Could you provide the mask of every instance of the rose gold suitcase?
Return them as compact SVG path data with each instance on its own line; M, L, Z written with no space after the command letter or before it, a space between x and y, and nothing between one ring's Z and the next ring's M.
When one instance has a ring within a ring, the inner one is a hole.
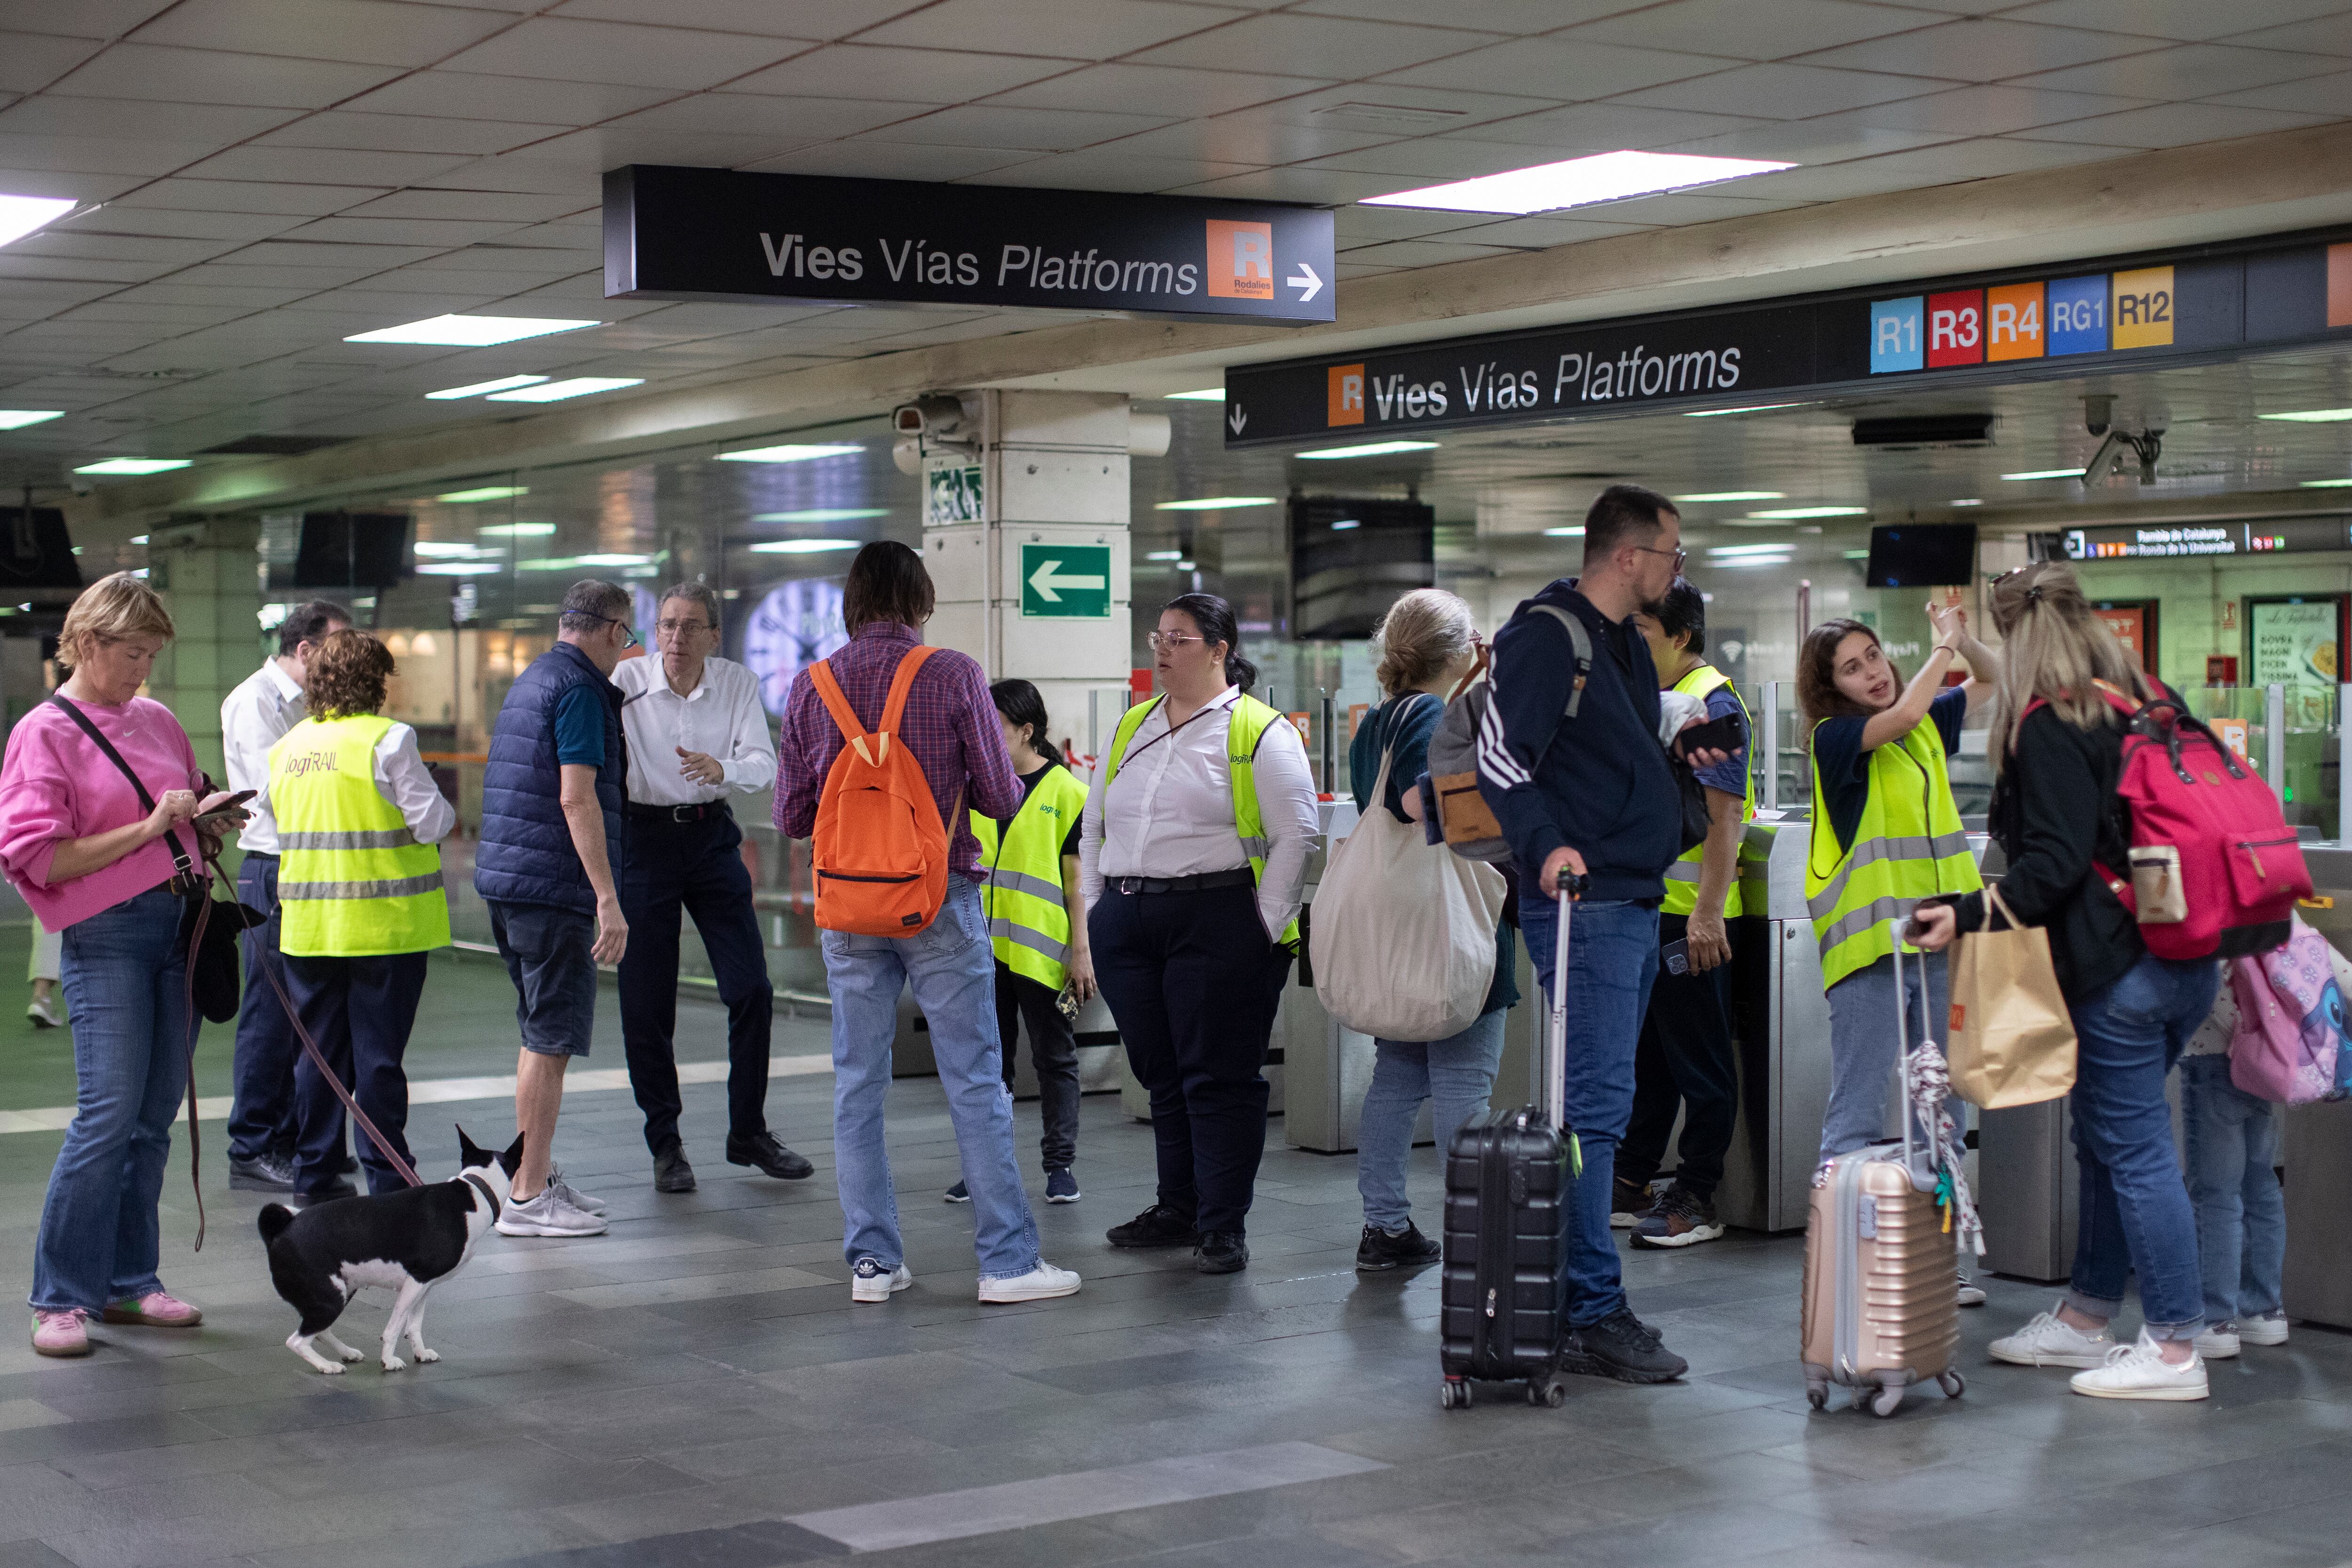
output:
M1965 1382L1950 1363L1958 1339L1956 1248L1935 1197L1936 1175L1914 1142L1906 1093L1903 1140L1874 1144L1838 1156L1817 1173L1812 1192L1804 1264L1801 1352L1810 1404L1824 1409L1832 1382L1851 1389L1857 1406L1869 1393L1874 1415L1893 1416L1910 1385L1935 1379L1948 1397L1959 1397ZM1902 947L1898 938L1895 956L1899 1033L1902 1029Z

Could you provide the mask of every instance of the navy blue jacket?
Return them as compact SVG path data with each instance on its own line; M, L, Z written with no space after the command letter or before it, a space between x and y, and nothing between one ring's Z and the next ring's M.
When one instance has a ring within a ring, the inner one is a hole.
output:
M1534 879L1552 851L1566 845L1580 853L1591 879L1590 898L1655 902L1663 898L1663 875L1680 852L1680 795L1658 735L1661 708L1655 668L1646 644L1631 620L1612 624L1571 586L1571 579L1559 579L1521 605L1496 637L1489 713L1478 744L1479 784L1526 878ZM1584 623L1592 644L1592 662L1577 717L1565 715L1574 668L1569 632L1551 616L1528 608L1538 603L1558 605Z
M509 689L494 728L483 783L481 833L476 858L475 888L484 900L554 906L593 914L596 899L577 853L562 807L554 730L555 709L563 694L576 686L590 685L606 703L604 755L595 781L610 858L616 880L625 850L624 819L626 763L621 716L623 695L583 651L560 641L532 662Z

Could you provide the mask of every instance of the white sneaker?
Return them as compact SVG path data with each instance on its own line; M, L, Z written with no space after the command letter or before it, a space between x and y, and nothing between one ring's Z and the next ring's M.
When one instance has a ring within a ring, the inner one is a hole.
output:
M2239 1336L2244 1343L2261 1346L2274 1346L2286 1344L2289 1337L2289 1323L2284 1311L2240 1320L2237 1328Z
M26 1015L33 1022L37 1029L61 1027L62 1019L56 1007L53 998L36 998L29 1003Z
M527 1202L509 1201L503 1205L495 1226L500 1234L511 1237L575 1237L604 1234L608 1228L607 1220L565 1202L552 1184Z
M890 1295L911 1287L913 1278L910 1270L903 1262L893 1269L885 1269L878 1260L869 1257L859 1258L853 1268L853 1302L878 1303L887 1301Z
M1077 1272L1059 1268L1041 1259L1035 1268L1023 1276L996 1279L982 1279L979 1283L978 1300L984 1303L1008 1303L1070 1296L1078 1292L1083 1282Z
M1994 1360L2022 1366L2063 1366L2095 1368L2102 1366L2116 1347L2105 1330L2089 1335L2060 1321L2053 1310L2036 1314L2025 1326L2013 1334L1993 1341L1989 1348Z
M559 1169L551 1165L547 1177L549 1188L554 1191L561 1201L591 1215L601 1216L607 1214L608 1206L604 1200L585 1194L572 1185L562 1178Z
M2199 1355L2205 1360L2235 1359L2241 1352L2241 1327L2234 1321L2224 1321L2209 1327L2195 1337L2194 1347Z
M2100 1368L2076 1373L2070 1381L2074 1393L2103 1398L2177 1401L2195 1401L2209 1398L2208 1378L2202 1357L2193 1352L2186 1363L2176 1364L2165 1361L2153 1340L2144 1331L2136 1345L2114 1347Z
M1963 1308L1969 1308L1982 1306L1987 1299L1985 1290L1976 1284L1970 1277L1960 1275L1958 1285L1957 1306Z

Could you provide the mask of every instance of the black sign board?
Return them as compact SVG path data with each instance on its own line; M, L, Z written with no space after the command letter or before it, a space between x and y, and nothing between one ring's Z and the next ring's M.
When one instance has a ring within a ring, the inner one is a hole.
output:
M605 297L766 302L780 300L1028 307L1305 324L1334 320L1334 218L1328 211L1298 206L1197 198L796 175L634 164L604 176Z
M2352 551L2352 521L2340 514L2239 521L2100 526L2070 529L2063 534L2063 553L2068 560L2089 561Z
M1377 440L1424 430L1655 411L1706 412L1921 384L1961 386L2084 374L2125 361L2227 357L2241 349L2352 340L2352 244L2341 233L2265 238L1933 282L1912 283L1233 369L1226 375L1226 445L1234 447L1326 438Z

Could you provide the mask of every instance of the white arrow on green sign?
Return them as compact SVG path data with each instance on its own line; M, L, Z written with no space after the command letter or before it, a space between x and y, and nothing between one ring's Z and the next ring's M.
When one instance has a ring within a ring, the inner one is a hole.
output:
M1021 616L1034 618L1107 618L1110 612L1110 547L1107 545L1072 545L1024 543L1021 546Z

